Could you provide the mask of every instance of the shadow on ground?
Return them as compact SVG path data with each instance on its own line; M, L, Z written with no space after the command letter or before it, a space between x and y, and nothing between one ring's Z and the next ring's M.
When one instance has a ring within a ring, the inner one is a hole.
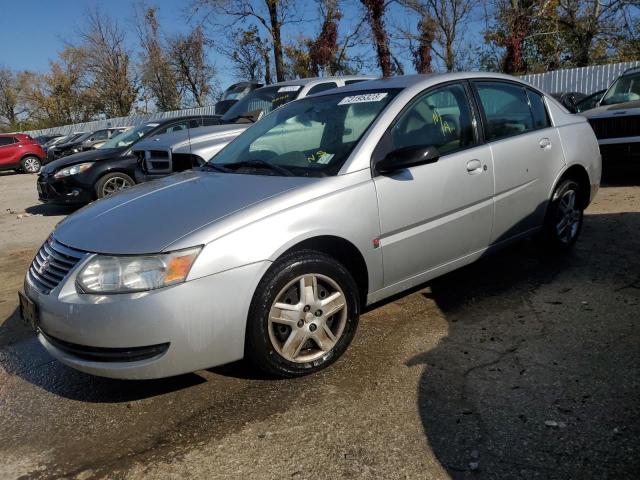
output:
M33 215L52 216L68 215L74 213L79 207L67 206L63 205L43 204L38 204L36 205L25 208L25 212Z
M524 242L432 282L430 295L449 321L449 335L435 348L411 359L408 364L425 366L418 388L418 406L426 437L437 458L453 478L640 478L640 280L640 213L625 213L613 215L587 215L582 239L567 257L544 257L532 242Z

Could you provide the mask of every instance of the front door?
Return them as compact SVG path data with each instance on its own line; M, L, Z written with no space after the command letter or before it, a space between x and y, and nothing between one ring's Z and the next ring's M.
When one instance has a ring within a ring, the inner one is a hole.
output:
M437 148L441 156L436 162L412 167L374 177L379 206L385 286L390 286L465 256L487 246L491 235L493 216L493 168L490 147L478 143L475 115L463 83L453 83L419 94L398 117L382 139L375 155L379 158L396 149L423 145Z
M0 167L8 167L16 164L19 157L18 147L20 144L12 137L0 137Z

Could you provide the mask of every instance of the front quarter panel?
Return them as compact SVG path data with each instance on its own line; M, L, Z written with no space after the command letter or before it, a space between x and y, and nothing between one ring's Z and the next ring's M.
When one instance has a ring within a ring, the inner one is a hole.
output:
M367 265L370 291L382 286L382 255L380 249L373 246L373 240L379 236L379 222L375 189L368 170L351 174L328 178L286 195L286 199L275 198L187 236L166 249L173 250L199 244L206 244L189 274L189 280L249 264L265 261L273 262L285 252L302 241L321 236L335 236L349 241L360 251Z

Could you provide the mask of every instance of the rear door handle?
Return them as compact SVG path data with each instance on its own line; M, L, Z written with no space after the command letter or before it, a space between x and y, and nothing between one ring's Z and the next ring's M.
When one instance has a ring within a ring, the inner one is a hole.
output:
M466 165L467 171L472 174L479 173L482 171L482 164L479 159L474 159L469 161Z
M550 138L542 138L539 143L540 148L544 149L549 148L551 147L551 143L549 139Z

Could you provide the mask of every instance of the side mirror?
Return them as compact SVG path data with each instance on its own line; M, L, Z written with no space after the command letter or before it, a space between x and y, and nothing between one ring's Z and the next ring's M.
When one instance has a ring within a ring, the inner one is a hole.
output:
M376 163L374 168L380 173L389 173L398 170L420 165L431 163L438 161L440 154L436 147L430 146L414 146L410 147L406 147L395 150L389 153L381 160Z

